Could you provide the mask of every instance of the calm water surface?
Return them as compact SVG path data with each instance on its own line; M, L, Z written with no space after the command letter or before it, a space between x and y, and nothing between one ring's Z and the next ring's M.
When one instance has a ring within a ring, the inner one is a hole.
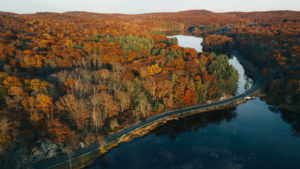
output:
M171 121L164 125L156 129L150 134L127 143L123 143L95 161L92 165L86 168L92 169L195 169L281 169L300 169L300 115L293 113L281 111L258 98L238 105L235 109L204 113L182 119ZM240 73L239 86L237 94L244 91L247 83L251 86L252 80L245 75L242 67L234 57L229 60L237 69ZM181 40L179 35L178 39L180 44ZM189 42L193 41L194 36ZM198 41L194 42L199 45Z
M167 36L170 38L176 37L178 40L178 45L182 46L183 47L193 48L197 50L198 52L202 52L202 47L201 42L202 44L203 40L204 39L192 36L184 35L178 35L174 36Z
M247 89L251 87L253 83L253 80L246 75L245 72L244 68L243 67L235 56L231 56L231 58L229 60L229 64L230 64L237 70L238 70L239 73L238 86L236 93L236 95L244 93Z

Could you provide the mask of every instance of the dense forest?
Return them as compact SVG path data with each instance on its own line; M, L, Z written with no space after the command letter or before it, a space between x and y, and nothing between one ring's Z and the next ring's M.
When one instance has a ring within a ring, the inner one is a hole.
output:
M177 108L204 103L208 101L231 96L237 88L238 72L229 64L227 55L207 52L199 53L193 49L180 47L176 38L166 38L165 32L179 33L185 29L181 23L171 22L151 21L143 16L112 15L77 12L70 12L61 14L51 13L42 13L23 15L19 15L11 13L0 13L0 118L0 166L16 168L56 156L56 155L87 146L131 124L158 113Z
M77 149L91 144L98 140L127 126L150 116L172 109L206 102L212 100L230 96L235 92L238 75L236 70L228 64L228 57L223 54L235 50L259 67L265 79L265 99L281 108L300 113L300 96L300 13L290 11L241 13L215 13L197 10L172 13L157 13L136 15L106 14L80 12L21 14L0 12L0 166L10 166L14 168L57 155L48 149L40 150L43 144L51 145L65 153L70 149ZM169 39L165 35L189 34L204 37L204 53L198 53L193 49L180 47L175 38Z
M175 13L166 13L147 14L140 16L146 20L155 19L162 22L167 21L172 24L171 28L165 29L166 33L176 33L181 31L198 36L204 37L204 51L220 53L229 53L234 50L238 50L241 56L244 57L259 67L265 79L264 93L266 94L264 99L270 103L279 106L279 108L295 112L300 112L300 39L300 12L294 11L278 11L245 13L241 12L223 13L216 13L200 10L194 10ZM179 31L175 23L179 24L183 24L184 29Z
M232 29L230 31L223 33L217 33L217 35L208 35L206 45L211 49L206 51L218 51L222 53L227 49L237 49L241 55L249 60L259 67L265 80L265 95L264 99L270 103L278 106L282 109L296 112L300 112L300 52L300 27L299 23L300 17L299 15L286 15L284 13L280 16L263 17L259 20L246 26L230 28ZM261 14L257 14L253 16L259 18ZM215 36L223 36L222 40Z

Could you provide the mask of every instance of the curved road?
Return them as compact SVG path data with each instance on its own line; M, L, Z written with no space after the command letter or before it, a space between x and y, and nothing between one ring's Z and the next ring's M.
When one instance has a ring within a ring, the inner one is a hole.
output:
M145 119L145 120L138 123L132 125L106 138L105 141L108 143L119 138L123 135L127 134L139 128L144 127L154 122L170 116L183 114L187 112L204 109L211 108L216 106L220 106L240 100L252 95L262 87L262 78L258 71L254 68L256 70L252 70L256 77L256 83L249 89L243 93L239 95L232 97L228 99L215 102L207 104L198 105L185 108L178 109L162 113L152 117ZM69 159L68 155L64 155L48 161L39 163L33 166L34 169L38 169L53 168L61 164L65 163L69 161ZM75 159L86 155L98 149L99 149L99 143L96 143L77 151L72 155L72 159Z

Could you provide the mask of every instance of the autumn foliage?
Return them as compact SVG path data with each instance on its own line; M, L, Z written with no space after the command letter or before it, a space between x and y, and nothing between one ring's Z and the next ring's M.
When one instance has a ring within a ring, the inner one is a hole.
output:
M289 104L295 104L299 95L299 38L299 12L235 13L217 14L207 11L186 11L177 13L163 13L132 15L114 15L77 12L68 12L60 14L52 13L41 13L25 15L19 15L11 13L0 13L0 137L1 150L5 151L12 144L26 133L25 143L29 144L39 139L47 138L56 143L64 143L72 137L80 138L77 142L95 138L99 135L107 135L139 120L164 111L189 105L204 103L235 92L238 74L228 63L228 57L207 52L200 54L195 49L179 47L176 38L168 38L163 34L180 34L184 33L205 36L204 46L208 52L226 52L226 48L231 48L238 44L243 54L259 65L264 75L272 78L268 91L276 98L282 96ZM88 139L86 135L94 135Z

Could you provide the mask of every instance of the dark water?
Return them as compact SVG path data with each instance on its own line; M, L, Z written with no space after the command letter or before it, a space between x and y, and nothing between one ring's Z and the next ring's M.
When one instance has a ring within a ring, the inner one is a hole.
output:
M105 169L202 169L200 168L209 169L300 169L300 114L291 113L278 110L275 106L271 106L258 98L239 105L233 109L215 112L209 112L177 120L171 121L156 129L150 134L127 143L123 143L95 161L92 165L86 168ZM252 80L245 75L242 67L234 57L229 60L240 73L239 86L237 93L241 93L248 87L247 83L252 84Z
M167 168L174 169L189 169L206 168L219 169L223 168L228 169L250 169L254 168L287 169L300 169L300 151L299 122L300 116L296 117L292 114L288 112L284 113L269 105L259 99L255 99L239 105L235 109L223 111L205 113L178 120L170 121L165 125L160 127L147 136L135 139L128 143L122 143L117 147L108 152L108 153L95 161L93 165L86 168L121 169L131 168L134 169L163 169Z

